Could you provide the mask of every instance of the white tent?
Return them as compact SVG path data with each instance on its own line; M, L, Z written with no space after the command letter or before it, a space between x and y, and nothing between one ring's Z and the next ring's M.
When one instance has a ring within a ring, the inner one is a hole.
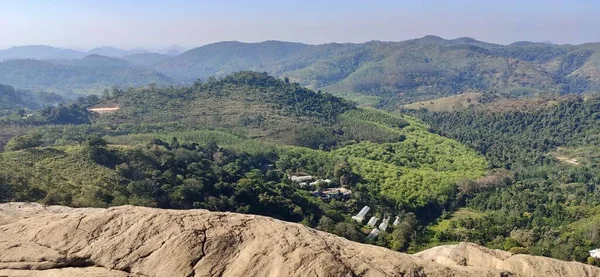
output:
M291 175L290 179L295 182L301 182L310 181L314 178L311 176L294 176L296 175L292 176Z
M378 217L377 219L374 215L373 217L371 217L367 224L368 225L372 227L375 227L377 223L378 219Z
M379 229L375 228L369 233L369 234L366 238L367 240L371 240L376 238L378 235L380 231Z
M388 226L390 219L390 217L388 216L389 217L384 217L384 218L379 226L379 229L382 231L387 231L385 230L389 227Z
M366 206L365 205L357 215L352 217L352 219L353 219L360 223L364 220L364 218L370 209L370 207Z

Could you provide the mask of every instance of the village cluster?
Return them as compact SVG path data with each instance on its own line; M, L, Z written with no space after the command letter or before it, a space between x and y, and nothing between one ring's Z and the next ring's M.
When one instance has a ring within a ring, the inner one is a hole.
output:
M352 190L342 187L336 187L320 189L319 190L320 184L330 185L333 182L329 179L317 179L309 175L293 175L288 177L292 182L296 182L300 187L300 188L313 190L312 195L320 198L326 201L331 199L344 200L351 198L352 194ZM390 216L385 216L379 225L376 225L380 218L373 216L368 220L367 225L375 228L368 234L367 239L370 240L375 239L381 231L386 231L389 226ZM362 224L366 215L371 208L365 205L358 214L351 218ZM394 227L398 225L400 220L398 216L396 216L395 220L392 224Z
M333 199L340 200L346 200L351 198L352 194L352 190L342 187L331 187L320 189L319 190L320 184L329 185L333 182L329 179L317 179L312 176L308 175L296 176L298 175L294 175L289 177L292 181L297 183L301 188L311 190L312 195L320 198L326 201Z
M389 222L391 218L390 216L384 216L381 222L377 227L378 217L372 216L367 223L367 225L374 228L367 237L367 240L371 240L376 238L381 231L386 231L389 226ZM364 220L366 215L369 211L371 207L364 206L358 214L351 218L355 220L359 223L362 223ZM397 215L393 223L392 222L393 227L397 226L401 220Z

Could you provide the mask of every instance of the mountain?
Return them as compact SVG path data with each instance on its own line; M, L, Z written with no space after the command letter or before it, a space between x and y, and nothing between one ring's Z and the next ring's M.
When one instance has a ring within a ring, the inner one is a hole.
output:
M99 55L111 57L123 57L128 55L143 54L150 54L151 52L142 48L138 48L127 50L106 46L97 47L88 51L79 51L71 49L60 48L44 45L27 45L25 46L14 46L4 50L0 50L0 61L10 59L33 59L38 60L61 59L77 59L82 58L88 55ZM156 54L161 54L173 56L183 53L186 49L178 45L174 45L167 48L158 50Z
M172 45L172 46L162 49L158 50L157 52L161 54L169 55L174 56L178 55L186 51L187 49L178 45Z
M160 62L165 59L170 57L170 55L169 54L147 53L141 53L139 54L135 54L123 56L122 59L131 62L131 63L145 67L150 67L155 64Z
M600 247L600 241L594 228L600 224L600 216L596 210L600 204L597 200L600 194L597 184L600 170L597 165L600 160L600 138L597 133L600 128L600 95L566 95L558 97L540 97L517 99L503 99L491 102L480 97L475 105L456 109L439 109L435 106L451 105L450 99L445 99L444 103L432 103L412 112L427 124L433 132L454 139L484 155L493 168L507 169L515 173L514 180L506 183L502 188L489 188L486 181L458 183L458 189L468 198L463 207L427 228L432 237L447 242L458 241L464 238L494 248L502 248L514 252L548 256L564 260L578 260L598 265L595 259L591 258L588 251ZM580 209L587 211L582 214L569 212Z
M311 88L341 93L349 92L378 97L381 101L380 106L395 108L396 104L425 100L472 91L518 95L581 93L600 91L600 44L566 45L555 45L540 43L520 42L509 45L501 45L482 42L471 38L461 38L449 40L434 36L427 36L422 38L399 42L381 42L375 41L359 44L339 44L309 45L289 42L269 41L258 43L222 42L195 48L175 57L158 61L152 68L178 81L191 82L199 78L204 79L210 76L222 76L241 70L265 71L278 77L287 77Z
M269 68L293 58L296 54L309 46L304 44L274 41L268 41L260 43L244 43L232 41L211 44L190 50L178 56L160 62L154 67L163 72L170 71L169 75L185 81L194 81L199 78L205 79L210 76L221 77L231 73L243 70L264 71L271 71L268 73L277 74Z
M263 71L277 77L286 77L312 89L320 89L373 105L390 109L397 109L399 105L469 92L508 97L592 93L600 91L600 43L591 43L579 45L559 45L530 42L518 42L508 45L491 44L466 37L448 40L435 36L427 36L422 38L398 42L336 43L316 45L276 41L267 41L259 43L245 43L232 41L215 43L196 48L177 55L182 49L176 45L160 51L166 54L150 53L144 49L124 50L108 47L97 48L87 53L113 57L121 57L149 71L166 76L175 84L190 84L198 79L221 77L242 70ZM98 89L74 79L70 85L81 91L93 91ZM19 83L11 83L9 78L0 74L0 79L9 84L24 87ZM32 85L44 89L45 84L36 84L35 78ZM42 72L51 69L47 67L35 69ZM116 78L114 83L123 83Z
M395 252L384 248L360 244L300 225L259 216L230 213L218 213L201 210L178 211L126 206L103 209L76 209L67 207L20 203L0 204L0 234L7 242L0 244L0 274L4 276L230 276L342 276L471 277L542 277L591 277L600 275L600 269L579 263L525 255L513 255L507 252L490 250L471 244L439 247L414 255Z
M171 79L159 73L117 58L112 58L96 55L89 55L82 59L66 60L7 60L0 63L0 82L9 85L25 89L42 90L68 96L80 94L99 93L108 88L115 86L124 88L132 86L136 87L155 83L161 85L173 84Z
M126 92L110 100L119 103L120 109L117 114L104 116L100 120L116 123L137 122L175 122L188 126L209 126L239 130L250 135L277 140L291 144L313 145L317 149L320 143L326 146L332 143L332 126L337 120L337 116L354 108L353 104L328 94L314 92L295 84L287 83L263 73L245 71L236 73L219 80L214 80L204 83L198 83L191 87L177 87L161 89L148 88ZM307 129L303 135L299 132L312 124L321 128L324 133L326 128L329 135L310 133Z
M103 47L98 47L91 50L86 53L89 55L98 55L112 57L122 57L127 55L140 54L149 53L149 51L142 48L138 48L129 50L120 49L112 47L106 46L101 46Z
M4 50L0 50L0 61L10 59L36 59L40 60L45 59L73 59L85 57L86 53L70 49L64 49L43 45L29 45L27 46L15 46Z

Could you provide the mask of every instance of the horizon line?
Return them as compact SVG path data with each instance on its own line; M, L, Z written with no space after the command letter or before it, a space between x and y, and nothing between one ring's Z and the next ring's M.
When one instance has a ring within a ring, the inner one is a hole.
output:
M424 35L426 36L402 40L376 40L376 39L359 42L340 42L334 41L322 43L311 43L296 41L292 41L272 39L257 41L229 40L216 41L194 46L185 46L176 43L161 47L149 47L139 46L131 48L106 45L102 45L94 47L86 48L70 46L56 46L48 44L28 44L4 46L0 49L1 52L16 47L39 46L46 46L64 50L72 50L82 52L89 52L95 49L104 47L127 51L142 50L152 53L172 47L177 46L185 49L184 52L190 50L214 44L230 42L233 42L249 44L256 44L268 42L273 42L294 43L315 46L331 44L363 44L372 42L393 43L407 42L409 41L423 39L429 37L437 38L448 41L463 39L470 39L479 42L503 46L509 46L516 43L521 43L525 42L530 43L536 43L560 46L574 46L597 43L600 43L600 41L590 41L576 44L568 43L555 43L549 40L537 41L521 40L512 42L508 44L489 42L471 37L464 36L453 38L446 38L436 35Z

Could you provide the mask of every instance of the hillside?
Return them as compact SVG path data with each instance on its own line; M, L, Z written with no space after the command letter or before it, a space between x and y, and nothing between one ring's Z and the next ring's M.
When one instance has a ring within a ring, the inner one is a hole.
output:
M297 224L288 223L264 217L231 213L215 213L204 210L175 211L126 206L107 209L75 209L56 206L44 207L36 204L10 203L0 205L0 234L7 242L0 244L0 274L7 276L62 276L85 275L110 276L344 276L382 276L433 277L457 276L464 277L513 277L584 277L599 276L600 269L578 263L524 255L514 255L499 251L489 255L490 250L467 244L458 245L465 260L452 264L444 251L435 249L413 256L378 247L359 244Z
M214 79L204 83L196 83L193 87L171 88L150 88L126 91L111 100L119 103L120 110L116 113L103 116L97 121L109 124L138 123L166 123L175 122L188 128L195 126L222 128L241 132L251 137L259 137L283 142L289 144L307 146L318 148L321 144L329 148L344 132L335 132L339 127L338 115L355 108L353 104L326 93L311 91L296 84L273 78L265 73L247 72L238 72L220 80Z
M464 93L461 94L445 97L424 101L421 101L409 104L403 106L403 108L414 110L425 109L429 111L436 112L447 111L462 110L471 107L479 105L480 103L479 101L482 96L482 93Z
M161 85L173 84L172 80L161 74L139 66L131 64L123 60L95 55L91 55L81 59L69 60L8 60L0 63L0 83L6 84L24 89L39 90L58 93L64 96L70 96L93 93L100 94L103 90L116 86L126 88L131 86L137 87L154 83Z
M428 227L432 241L438 243L461 241L473 241L491 248L498 248L515 252L549 256L565 260L577 260L597 264L595 259L589 258L589 250L597 248L600 244L596 227L599 223L600 191L598 185L600 173L597 166L598 141L600 98L571 96L549 99L530 99L507 102L500 101L458 111L429 112L421 109L414 114L427 122L436 133L453 138L485 155L490 164L499 170L511 169L515 179L500 182L500 186L489 185L499 180L492 175L475 182L461 182L458 186L464 201L457 210Z
M558 98L537 98L513 101L504 100L468 109L453 111L428 112L423 110L414 113L435 128L442 134L456 139L480 151L486 155L500 167L510 167L518 163L532 163L544 159L543 154L558 146L579 146L587 144L597 145L598 137L595 131L600 127L598 121L598 113L600 100L598 96L587 98L573 96Z
M587 44L575 46L567 45L563 46L537 43L522 43L510 45L496 45L465 38L446 40L432 35L423 38L399 42L369 42L361 44L338 44L310 45L272 41L257 43L223 42L192 49L178 56L158 62L153 68L175 79L187 82L211 76L221 76L241 70L265 71L276 76L286 76L307 86L340 93L352 92L385 97L380 105L394 108L396 103L404 103L473 91L514 95L596 92L599 88L598 75L599 69L597 44Z
M147 53L138 53L140 54L135 54L123 56L122 59L137 65L146 67L150 67L155 64L171 56L169 54Z
M25 90L16 89L10 86L0 84L0 111L5 110L15 110L20 108L39 109L52 105L55 105L64 101L62 97L56 94L43 92L40 91L36 92Z

